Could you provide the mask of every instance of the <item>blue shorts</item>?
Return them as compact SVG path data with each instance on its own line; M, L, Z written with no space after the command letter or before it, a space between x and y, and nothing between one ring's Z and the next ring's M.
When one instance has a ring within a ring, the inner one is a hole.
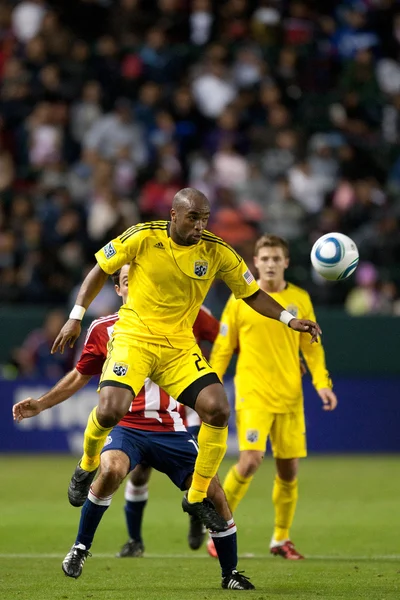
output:
M188 477L193 474L198 451L197 441L187 432L153 432L140 430L117 425L112 430L106 440L106 444L101 453L112 450L118 450L124 452L130 459L130 471L134 469L137 464L144 463L167 475L176 486L181 490L187 489L185 483Z

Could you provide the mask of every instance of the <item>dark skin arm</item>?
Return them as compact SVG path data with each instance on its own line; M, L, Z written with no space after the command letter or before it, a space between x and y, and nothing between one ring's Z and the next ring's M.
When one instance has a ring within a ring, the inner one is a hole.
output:
M87 309L103 287L108 277L108 275L96 264L86 277L83 282L79 291L75 304L83 307ZM52 347L51 353L53 354L59 349L62 354L64 351L65 346L68 342L70 347L73 347L81 332L81 321L76 319L68 319L58 335Z
M285 309L269 295L260 289L254 294L244 300L251 308L263 316L278 320L281 313ZM292 329L299 332L308 332L311 336L311 343L319 341L317 336L321 334L321 330L318 324L312 321L304 319L297 319L295 318L290 321L289 326Z

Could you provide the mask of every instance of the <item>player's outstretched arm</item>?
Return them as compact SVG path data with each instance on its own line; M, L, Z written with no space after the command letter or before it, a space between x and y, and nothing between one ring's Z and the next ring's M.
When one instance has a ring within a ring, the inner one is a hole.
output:
M71 312L68 320L59 333L52 347L51 352L53 355L58 349L62 354L66 344L69 343L70 347L73 347L81 332L81 321L86 310L103 287L108 277L108 275L96 264L86 277L82 284L77 297L75 305Z
M24 419L34 417L44 410L52 407L65 401L82 388L90 381L91 375L83 375L76 369L74 369L66 375L48 392L38 399L35 399L30 397L19 402L13 406L13 417L15 421L20 422Z
M257 312L262 315L282 322L294 330L300 332L305 332L311 334L311 343L318 341L318 337L321 333L321 330L318 324L313 321L305 319L296 319L289 313L277 302L270 296L261 289L249 297L243 299L247 304Z

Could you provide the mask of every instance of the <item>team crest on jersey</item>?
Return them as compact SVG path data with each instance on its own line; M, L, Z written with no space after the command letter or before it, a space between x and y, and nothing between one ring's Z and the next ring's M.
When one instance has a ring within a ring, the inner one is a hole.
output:
M109 259L116 254L116 251L111 241L105 246L103 248L104 254L107 260L108 259Z
M119 377L121 377L125 376L128 370L128 365L124 363L115 363L113 368L113 372Z
M196 276L200 277L205 276L208 270L208 262L206 261L195 261L194 266L194 272Z
M287 307L287 311L295 317L299 316L298 315L298 307L295 305L292 304Z
M259 431L254 429L250 429L246 431L246 440L251 443L255 443L258 441L259 437Z
M104 444L104 447L108 445L112 442L112 438L111 436L107 436L106 440Z

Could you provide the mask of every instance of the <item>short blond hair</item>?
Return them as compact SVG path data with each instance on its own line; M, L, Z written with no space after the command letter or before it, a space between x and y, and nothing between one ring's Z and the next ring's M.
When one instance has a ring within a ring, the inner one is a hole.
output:
M266 247L278 247L282 248L285 258L289 258L289 245L287 241L283 238L272 234L264 234L256 241L254 252L256 257L261 248Z

